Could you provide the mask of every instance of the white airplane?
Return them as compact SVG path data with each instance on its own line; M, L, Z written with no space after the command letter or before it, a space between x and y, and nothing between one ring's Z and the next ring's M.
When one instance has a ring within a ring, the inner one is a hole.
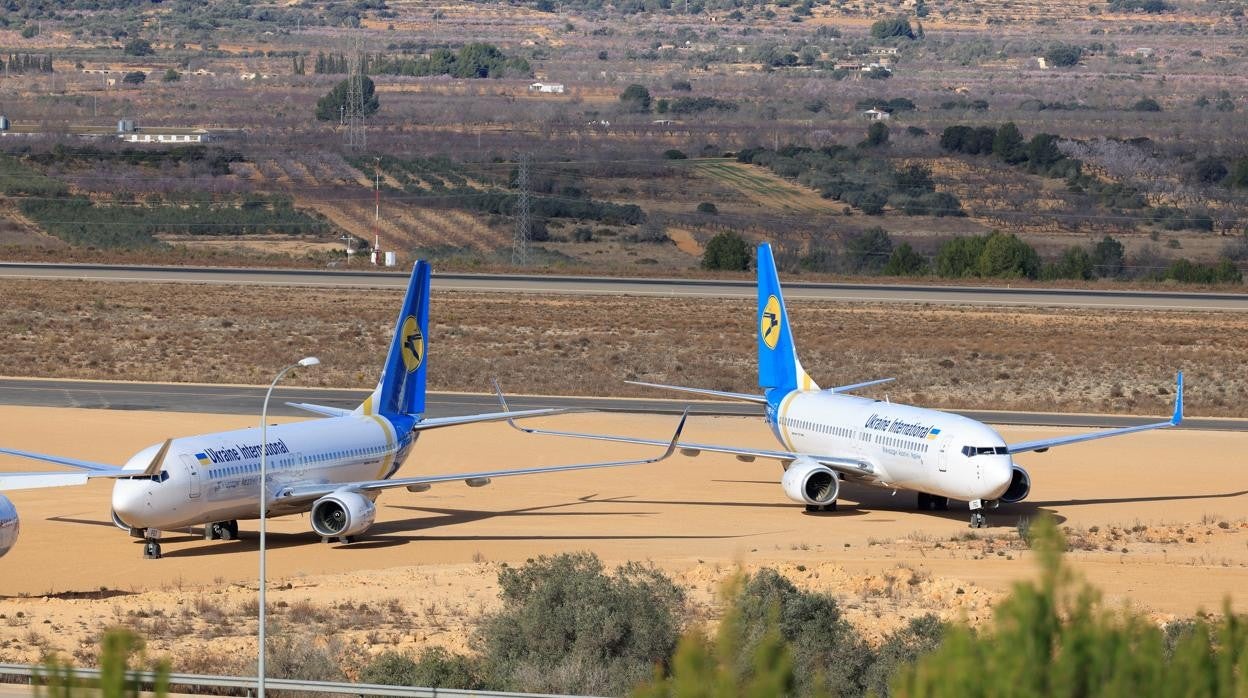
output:
M374 523L376 497L384 490L401 487L417 493L436 483L462 481L472 488L489 484L493 478L653 463L671 455L684 423L683 416L665 453L643 459L394 478L420 434L428 429L562 413L562 409L527 410L521 413L498 412L456 417L424 418L430 269L425 261L416 264L380 380L372 394L354 411L302 403L288 403L327 418L270 426L263 446L259 427L170 439L137 452L122 467L1 447L0 453L72 467L77 472L0 473L0 491L78 485L96 478L113 478L112 521L135 536L147 538L145 557L160 557L159 532L204 525L206 539L228 540L238 537L238 520L260 518L260 455L265 448L268 516L310 512L311 528L326 541L352 542ZM0 556L7 552L17 538L19 521L12 503L0 494Z
M770 246L765 243L758 248L757 342L761 395L638 382L634 384L764 404L767 423L784 450L765 450L699 443L677 443L683 454L695 456L702 451L731 454L746 462L760 458L780 461L785 469L780 482L786 495L811 511L835 511L842 481L917 492L918 509L946 510L950 498L969 502L972 528L987 526L983 509L1024 500L1032 486L1028 472L1013 462L1013 454L1046 451L1053 447L1179 425L1183 410L1183 376L1178 373L1173 417L1167 421L1069 436L1009 444L990 426L961 415L850 395L855 390L893 380L881 379L821 390L803 369L796 351ZM662 445L659 441L618 436L565 432L520 427L513 422L512 426L525 432L628 443Z

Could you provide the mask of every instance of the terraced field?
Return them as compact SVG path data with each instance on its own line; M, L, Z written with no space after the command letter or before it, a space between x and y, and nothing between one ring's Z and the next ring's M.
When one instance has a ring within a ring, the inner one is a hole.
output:
M833 202L822 198L814 191L789 182L778 176L759 168L725 159L701 162L695 166L695 171L702 175L738 191L749 200L761 206L791 213L809 213L836 214L840 207Z

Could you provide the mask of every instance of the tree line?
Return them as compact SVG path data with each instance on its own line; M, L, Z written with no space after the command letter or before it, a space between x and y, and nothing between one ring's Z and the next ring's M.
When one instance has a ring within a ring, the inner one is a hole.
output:
M988 234L955 237L942 242L931 257L920 253L907 242L897 245L883 228L875 227L849 236L839 250L814 243L792 263L798 269L814 272L896 276L935 276L952 279L978 278L1001 279L1060 280L1129 279L1208 284L1240 284L1244 278L1235 261L1224 253L1214 263L1201 263L1182 258L1172 260L1161 258L1138 259L1129 265L1122 243L1109 235L1091 246L1069 246L1053 259L1045 261L1033 247L1015 235L994 231ZM706 244L701 264L704 269L745 271L753 264L753 251L749 243L736 232L719 233Z
M0 58L0 71L8 73L51 73L55 72L51 54L21 54L9 53L6 61Z
M388 75L422 76L447 75L459 78L499 78L509 75L527 76L532 74L531 66L525 59L518 57L509 57L494 45L486 43L469 43L454 51L448 48L434 48L427 57L362 53L359 57L362 75ZM344 74L349 73L351 60L345 54L317 53L312 71L316 74ZM302 57L295 57L294 67L296 74L302 74L305 67Z

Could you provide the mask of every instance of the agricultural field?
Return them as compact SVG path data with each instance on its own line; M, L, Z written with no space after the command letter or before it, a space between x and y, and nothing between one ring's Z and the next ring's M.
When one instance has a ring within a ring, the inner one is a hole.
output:
M928 260L929 275L946 241L996 230L1021 237L1047 263L1111 236L1123 246L1126 268L1150 271L1092 276L1191 280L1164 272L1178 261L1248 267L1248 127L1242 116L1248 84L1248 22L1236 4L1170 0L1037 4L999 0L888 2L634 3L502 3L485 0L448 5L398 0L353 6L312 1L259 12L245 2L166 10L124 3L90 16L71 9L55 16L27 6L0 21L0 105L11 126L1 145L0 241L9 257L40 257L52 246L67 258L126 257L214 263L323 265L378 244L406 259L425 253L453 266L507 266L528 188L532 266L633 273L684 273L697 268L708 240L723 233L780 243L815 273L879 273L852 262L854 240L879 229ZM211 137L196 157L133 157L172 146L118 144L113 126L134 119L141 134L198 127ZM972 148L948 145L949 129L996 130L1008 122L1026 146L1048 133L1067 161L1060 169L1021 158L1011 140L991 138ZM367 75L369 102L356 127L347 126L344 79L357 62ZM797 162L819 154L831 161L806 168L738 157L760 148ZM39 196L77 201L72 231ZM226 218L214 231L186 212L187 201ZM910 190L899 178L926 172L922 188Z

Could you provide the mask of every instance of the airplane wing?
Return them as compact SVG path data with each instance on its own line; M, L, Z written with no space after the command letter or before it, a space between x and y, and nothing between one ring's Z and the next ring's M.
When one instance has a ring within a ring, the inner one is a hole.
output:
M658 462L672 456L687 419L687 411L683 413L670 442L657 441L652 443L666 446L665 451L657 456L639 459L513 469L492 470L441 475L431 475L383 480L363 481L351 483L336 483L296 485L280 489L275 496L275 501L302 500L316 499L339 490L364 491L379 491L401 487L417 491L424 489L433 484L457 481L463 481L471 486L484 485L494 478L640 465Z
M1104 430L1083 434L1031 441L1008 445L1008 453L1012 454L1032 451L1043 452L1053 447L1112 437L1132 433L1176 426L1180 424L1183 418L1183 374L1179 371L1176 381L1176 394L1174 411L1170 420L1166 421L1120 428Z
M780 450L756 449L710 444L687 442L675 442L675 446L683 455L695 456L704 451L734 455L740 460L748 462L759 458L787 463L803 457L817 461L835 471L857 478L874 479L874 467L868 462L863 460L836 456L809 454ZM526 433L622 443L659 446L667 443L659 440L611 435L571 432L522 427L513 421L508 420L511 427ZM507 403L499 385L494 383L503 410L502 414L514 414L507 411Z
M156 477L160 475L160 469L173 439L167 439L158 451L146 470L126 469L113 465L52 455L7 448L0 448L0 453L77 468L81 472L58 472L54 471L13 473L0 473L0 491L82 485L91 479L100 478L127 479Z

